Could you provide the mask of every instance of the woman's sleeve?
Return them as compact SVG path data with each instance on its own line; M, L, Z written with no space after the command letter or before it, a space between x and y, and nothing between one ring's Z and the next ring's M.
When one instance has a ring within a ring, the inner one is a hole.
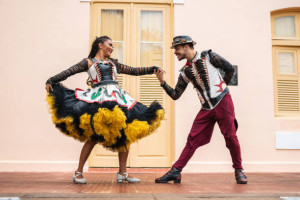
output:
M154 72L154 70L158 70L160 68L155 66L147 67L133 67L125 65L120 63L115 60L113 60L113 62L115 65L117 69L117 72L121 74L126 74L139 76L140 75L153 74Z
M67 69L56 75L49 78L46 82L47 83L52 84L57 83L61 81L65 80L69 77L77 73L84 72L88 70L88 63L87 59L83 59L83 60Z

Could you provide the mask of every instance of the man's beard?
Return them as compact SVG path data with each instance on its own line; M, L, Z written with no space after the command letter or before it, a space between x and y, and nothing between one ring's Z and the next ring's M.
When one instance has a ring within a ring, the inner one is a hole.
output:
M186 54L184 52L183 54L179 54L179 56L177 56L178 60L180 61L186 58Z
M179 57L178 58L179 62L180 61L186 58L183 56Z

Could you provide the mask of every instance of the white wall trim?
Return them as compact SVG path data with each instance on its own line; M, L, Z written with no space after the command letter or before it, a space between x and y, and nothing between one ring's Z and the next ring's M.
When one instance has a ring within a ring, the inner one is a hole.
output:
M176 4L184 4L184 0L173 0L173 3Z
M59 172L69 171L67 172L73 171L77 169L78 161L12 161L6 160L8 161L0 161L0 171L3 172L26 171L37 172L56 172L61 171ZM251 162L243 162L243 166L246 172L300 172L300 162L282 162L278 161L274 162L258 162L255 161ZM189 162L187 166L183 170L183 172L192 173L201 173L224 172L233 172L232 163L230 162ZM88 166L86 163L84 170L88 170Z
M22 171L43 172L53 172L62 171L60 172L67 171L73 171L77 169L78 165L78 161L13 161L8 160L6 161L0 161L0 171L11 172L18 171ZM84 170L88 170L88 165L86 164L84 168Z
M300 164L300 162L278 162L280 161L274 162L258 162L252 161L254 162L243 162L243 164L272 164L270 165L277 164ZM195 162L188 162L191 164L212 164L216 165L225 164L233 164L230 162L197 162L193 161Z
M32 164L50 164L48 163L57 164L72 164L70 163L74 164L74 163L78 164L78 161L0 161L0 164L9 164L7 163L16 164L25 164L23 163Z
M91 0L80 0L80 2L91 2Z
M281 161L275 162L258 162L254 161L252 162L243 162L243 166L245 171L248 172L300 172L300 162L279 162ZM189 162L187 166L183 169L183 172L192 173L201 173L220 172L233 172L232 163L230 162Z

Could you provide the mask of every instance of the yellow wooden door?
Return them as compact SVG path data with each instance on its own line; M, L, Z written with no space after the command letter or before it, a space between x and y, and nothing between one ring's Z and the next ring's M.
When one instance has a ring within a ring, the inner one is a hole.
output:
M116 58L122 63L132 66L157 66L161 67L167 71L166 79L172 82L173 69L172 71L172 57L169 46L170 46L172 37L170 36L171 24L171 5L165 5L143 4L125 3L93 3L91 6L91 42L97 36L106 35L112 38L115 48L112 57ZM159 101L165 109L165 118L157 132L131 145L128 163L128 167L170 167L173 157L173 145L174 141L173 136L173 103L160 86L158 81L154 75L150 75L137 77L126 75L119 75L119 81L122 88L143 104L148 105L155 100ZM118 167L118 158L117 153L113 153L106 150L99 145L94 148L88 161L90 167Z
M134 53L132 55L132 60L135 66L158 66L163 68L168 72L167 75L170 76L172 69L167 68L171 66L170 37L170 6L154 5L144 5L138 4L134 6L133 20L132 45L134 49ZM165 109L166 116L159 130L155 133L137 143L132 145L130 154L131 154L129 162L130 166L135 167L169 167L171 164L171 151L173 142L171 134L172 126L172 117L171 113L172 109L172 103L169 97L167 97L160 85L160 83L154 75L149 75L145 76L141 76L134 80L134 96L143 104L148 105L155 100L159 101Z

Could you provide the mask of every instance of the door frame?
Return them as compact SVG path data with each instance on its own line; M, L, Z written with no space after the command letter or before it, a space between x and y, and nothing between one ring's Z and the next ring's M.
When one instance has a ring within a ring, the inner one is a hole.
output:
M137 54L138 50L135 46L133 40L131 40L130 32L134 29L134 34L138 34L138 31L134 23L130 21L130 17L134 15L134 5L145 6L151 6L159 8L159 5L170 5L168 15L170 24L168 24L169 28L163 27L170 30L166 30L168 37L167 36L164 42L167 49L171 45L174 34L174 9L173 0L130 0L113 0L109 1L105 0L92 0L90 8L90 47L96 36L100 36L100 27L97 31L95 24L100 23L101 18L95 16L98 10L99 14L99 6L94 6L98 4L102 4L100 10L104 8L111 9L122 9L126 8L128 14L124 16L124 27L131 27L124 29L124 37L123 62L128 65L134 66L138 66L139 59L137 59ZM169 165L171 166L175 159L175 134L174 130L175 124L175 117L174 100L169 100L165 107L168 111L168 120L170 124L170 140L169 144L170 148L170 161ZM166 60L164 61L165 67L171 66L167 72L169 74L168 79L166 76L166 80L172 87L174 84L174 72L173 68L174 64L174 58L171 50L169 48L166 52ZM128 89L130 86L130 81L128 81L126 76L124 76L123 79L124 80L123 84L124 90ZM117 162L117 155L115 158L107 156L108 160L113 159L112 162L108 161L107 165L115 165ZM94 167L96 166L91 166L89 161L89 167ZM136 52L132 54L126 52L131 52ZM130 46L134 48L130 50ZM168 95L165 92L164 95ZM137 96L134 93L133 96ZM128 163L131 161L128 159ZM136 18L133 19L136 21ZM87 160L90 161L90 158ZM165 98L169 98L168 96Z

